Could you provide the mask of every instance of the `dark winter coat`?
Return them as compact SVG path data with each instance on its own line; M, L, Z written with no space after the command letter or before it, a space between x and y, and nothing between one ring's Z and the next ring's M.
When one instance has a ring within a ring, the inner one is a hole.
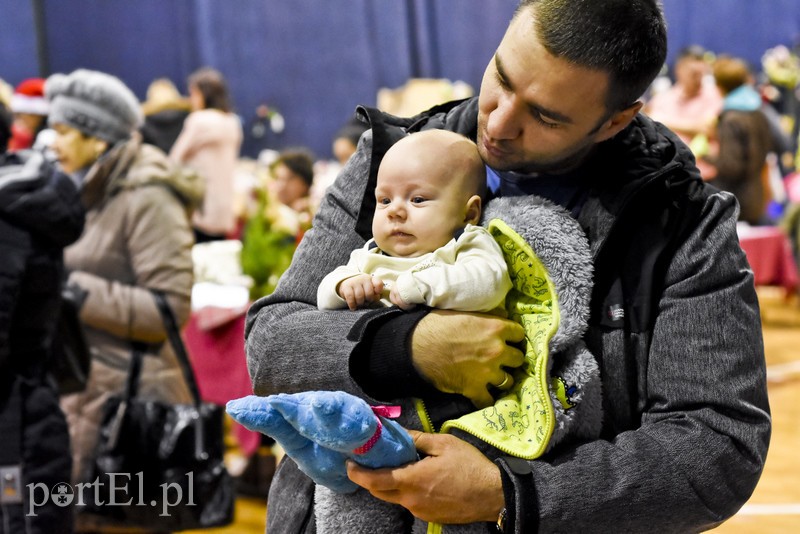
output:
M183 127L184 122L190 111L186 109L166 109L146 116L143 124L140 130L143 142L158 147L165 153L169 152L177 139Z
M57 506L49 499L50 491L58 482L69 482L71 464L68 433L64 416L59 409L56 390L47 382L45 374L51 355L51 345L59 314L61 281L63 276L62 248L78 239L82 230L84 215L77 188L67 176L56 171L39 153L21 152L0 157L0 308L0 466L21 469L23 503L0 502L0 534L36 533L41 534L72 532L71 508ZM29 484L37 488L33 501L44 504L34 507L29 500Z
M0 367L17 371L30 370L43 363L49 353L49 345L60 303L60 291L63 247L75 241L83 228L83 209L75 186L68 177L55 171L38 153L25 152L0 157L0 256Z
M751 272L736 237L736 199L702 183L688 148L666 129L639 114L625 130L599 146L582 167L589 189L577 219L589 240L596 273L589 330L584 339L599 363L604 392L602 439L557 447L538 460L524 462L499 459L511 532L684 532L711 529L735 513L750 496L762 471L770 434L765 365L758 306ZM373 130L362 137L360 146L326 196L318 214L274 294L255 303L248 314L247 355L255 392L262 395L309 390L344 390L371 399L363 374L356 381L354 359L375 349L371 336L382 322L396 323L399 339L411 330L397 310L321 312L315 306L316 287L331 265L344 264L351 250L365 243L374 206L375 171L386 148L407 132L436 127L454 130L476 138L477 98L462 103L443 105L410 120L370 113ZM269 532L313 532L312 487L291 461L283 461L270 489ZM455 531L486 531L484 524L459 526ZM404 377L396 377L397 387L412 382ZM418 429L412 419L402 423Z

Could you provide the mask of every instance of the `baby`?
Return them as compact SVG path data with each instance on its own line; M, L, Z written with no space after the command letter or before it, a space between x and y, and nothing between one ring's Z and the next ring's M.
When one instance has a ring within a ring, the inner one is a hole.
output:
M502 251L487 230L476 225L480 219L485 182L485 168L474 143L461 135L443 130L428 130L411 135L397 142L385 155L378 170L376 190L376 208L372 225L373 238L364 247L354 250L347 265L340 266L324 278L319 287L317 297L319 309L358 308L373 305L394 305L407 310L418 304L450 310L488 312L502 305L511 284Z
M538 198L497 198L487 205L487 228L479 227L486 170L473 142L451 131L429 130L403 137L387 151L377 172L376 207L372 225L373 239L351 253L349 261L324 277L317 291L320 310L395 305L406 310L418 304L445 309L479 312L499 311L526 328L525 366L506 372L506 378L494 387L498 393L494 405L445 422L437 431L457 433L492 458L504 454L532 460L569 435L577 438L598 434L601 417L599 374L596 362L580 339L585 329L591 286L591 263L588 244L578 224L566 211ZM227 404L228 413L247 427L271 435L315 482L315 519L318 532L364 531L393 534L407 517L403 509L375 499L348 479L345 468L346 457L371 468L399 465L418 459L410 434L393 417L400 415L407 426L434 432L421 399L401 407L376 407L343 391L308 391L299 393L237 399Z

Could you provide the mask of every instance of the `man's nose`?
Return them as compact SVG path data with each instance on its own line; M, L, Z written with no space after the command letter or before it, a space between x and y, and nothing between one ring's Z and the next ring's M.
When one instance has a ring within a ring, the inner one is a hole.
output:
M490 138L500 140L517 138L521 133L520 111L518 108L515 96L504 94L499 97L496 108L489 115L487 122L487 132Z

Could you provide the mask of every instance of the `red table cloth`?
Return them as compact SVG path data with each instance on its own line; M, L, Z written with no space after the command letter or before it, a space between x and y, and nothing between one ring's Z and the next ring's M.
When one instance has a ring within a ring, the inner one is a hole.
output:
M798 271L792 252L790 241L780 228L768 226L759 227L747 226L740 226L738 230L739 240L753 271L756 285L771 285L780 286L786 289L788 295L798 287Z
M245 316L247 308L229 309L206 307L192 313L183 333L184 340L194 369L202 399L207 402L224 405L230 400L252 394L252 387L246 364L244 338ZM233 433L244 453L250 456L259 445L260 434L250 431L233 422Z

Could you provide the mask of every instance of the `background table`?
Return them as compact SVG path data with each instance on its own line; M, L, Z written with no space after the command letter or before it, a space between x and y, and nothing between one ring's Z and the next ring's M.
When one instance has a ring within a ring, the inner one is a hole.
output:
M246 362L244 338L245 318L247 306L232 309L205 307L192 313L183 333L184 340L194 369L202 399L207 402L224 405L230 400L252 394L252 388ZM243 452L248 456L254 452L259 445L260 434L246 429L233 421L232 431Z
M741 225L737 229L741 245L744 250L753 271L756 285L773 285L785 288L788 297L798 286L798 272L789 239L780 228L768 226L751 226Z

